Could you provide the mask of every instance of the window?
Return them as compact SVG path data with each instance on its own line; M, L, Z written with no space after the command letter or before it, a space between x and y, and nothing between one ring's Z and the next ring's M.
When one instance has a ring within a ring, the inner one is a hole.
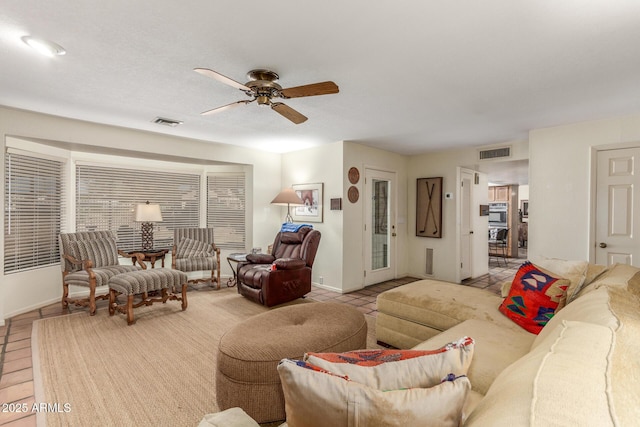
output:
M163 222L154 223L154 249L169 249L173 244L173 230L178 227L199 227L200 174L196 174L159 171L140 170L81 164L76 167L76 231L110 230L116 233L118 241L118 248L124 250L135 250L141 248L141 240L140 223L134 222L136 205L147 201L160 204Z
M4 253L4 273L12 273L59 263L58 237L63 219L63 191L64 161L35 156L9 149L5 158L5 230Z
M245 172L218 172L207 176L207 226L214 229L215 241L216 245L222 249L246 251L245 204L246 197Z

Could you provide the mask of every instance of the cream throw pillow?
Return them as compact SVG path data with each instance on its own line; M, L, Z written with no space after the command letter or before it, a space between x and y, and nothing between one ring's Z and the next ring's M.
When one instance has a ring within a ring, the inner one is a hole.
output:
M430 388L417 388L383 391L358 383L322 370L312 369L306 362L283 359L278 366L284 394L288 427L377 427L434 425L441 426L459 426L461 420L463 406L470 388L470 383L466 377L453 378Z
M198 427L260 427L258 423L254 420L242 409L238 407L234 407L220 412L205 415L198 425Z
M344 353L310 353L305 355L305 360L313 365L337 375L346 376L351 380L367 386L382 390L392 390L404 388L431 387L441 383L442 379L452 372L456 377L466 375L474 353L474 339L467 337L463 337L457 341L449 343L437 350L360 350ZM365 365L375 359L385 361L374 366Z
M570 281L566 294L566 301L562 301L556 310L556 312L560 310L568 303L574 299L576 293L582 286L585 280L589 263L586 261L573 261L554 258L541 257L543 258L533 263L561 277Z

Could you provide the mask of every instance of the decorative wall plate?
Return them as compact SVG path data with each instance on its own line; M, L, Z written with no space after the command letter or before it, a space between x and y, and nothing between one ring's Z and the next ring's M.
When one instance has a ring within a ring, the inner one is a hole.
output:
M348 178L351 184L357 184L360 176L359 171L356 167L351 167L348 172Z
M353 186L350 186L348 190L348 198L351 203L355 203L358 201L359 197L359 192L357 187Z

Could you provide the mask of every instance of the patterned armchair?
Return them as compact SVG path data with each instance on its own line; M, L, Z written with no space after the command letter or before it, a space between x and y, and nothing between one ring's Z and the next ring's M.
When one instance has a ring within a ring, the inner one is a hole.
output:
M107 286L109 279L117 274L139 270L145 267L143 261L144 257L141 253L131 256L117 249L115 235L110 231L94 231L92 232L64 233L59 234L59 246L61 258L62 279L63 285L62 308L66 309L70 303L80 306L89 306L90 315L95 315L96 309L96 299L108 299L108 293L96 297L96 287ZM69 299L69 285L89 287L89 298ZM140 267L133 265L119 265L118 256L136 258Z
M215 246L214 239L214 230L211 228L178 228L174 230L174 244L172 250L172 268L184 272L211 271L211 278L190 280L195 283L205 281L210 281L217 284L217 289L220 289L220 249Z

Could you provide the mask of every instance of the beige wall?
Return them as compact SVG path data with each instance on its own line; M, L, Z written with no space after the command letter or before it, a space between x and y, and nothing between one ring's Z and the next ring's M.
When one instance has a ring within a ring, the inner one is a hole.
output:
M529 257L535 259L541 256L593 261L593 213L594 195L592 178L594 174L592 159L596 149L630 146L640 146L640 114L610 119L585 122L562 126L530 131L530 152L529 219Z
M253 209L253 223L249 225L247 247L262 245L273 240L273 230L263 227L265 223L277 224L281 221L279 208L268 204L281 187L281 155L242 148L225 144L219 144L92 123L0 107L0 133L4 145L7 137L62 142L73 148L73 144L89 146L100 152L107 152L112 149L129 151L147 158L161 158L165 161L171 158L191 159L195 162L225 162L249 165L253 171L252 192L249 197L248 209ZM3 275L0 285L0 320L59 300L61 294L61 278L59 265L27 272ZM4 248L4 232L0 242L0 248ZM224 260L223 273L228 266ZM1 160L4 165L4 149ZM4 195L1 202L4 209ZM3 264L4 255L0 260Z
M408 249L409 273L415 277L426 278L434 278L458 283L460 261L459 246L459 238L457 226L459 219L459 195L457 183L459 179L459 168L463 167L472 170L478 170L478 147L429 153L413 156L409 159L408 178ZM442 238L417 237L415 232L416 192L416 179L430 177L443 177L443 193L454 193L454 199L443 199L443 205ZM512 145L512 157L508 160L515 160L526 159L528 155L527 141L514 141L507 144ZM479 253L481 247L487 245L487 233L480 232L473 235L472 247ZM434 269L432 277L425 273L425 256L427 247L433 249L434 257L433 261ZM476 201L472 209L477 209L477 205L486 201L486 177L482 176L482 189L474 192L476 196ZM475 276L483 274L483 261L478 262L478 258L474 258L473 267ZM484 261L486 255L482 255Z
M363 227L363 211L362 194L364 186L364 167L373 167L383 170L396 172L397 215L401 222L406 218L406 169L407 157L349 142L337 142L332 144L285 154L282 161L283 168L282 181L284 185L322 182L324 186L324 219L322 223L313 223L314 227L322 232L322 237L313 271L313 280L314 284L340 292L346 293L363 287L364 280ZM406 224L401 223L396 238L398 243L396 277L406 275L407 270L406 251ZM347 196L348 188L352 185L347 179L347 171L352 165L359 169L362 178L356 185L362 195L357 203L349 203ZM330 211L329 206L330 198L342 198L342 210ZM320 277L324 278L321 286L319 282Z
M409 265L407 247L407 166L409 161L408 157L350 142L345 142L342 174L340 178L343 203L343 249L342 258L336 261L344 265L344 271L342 277L342 291L347 292L364 288L364 197L365 187L364 182L365 168L377 169L390 172L395 172L396 206L396 266L395 277L403 277L409 273ZM357 167L360 172L360 180L355 186L359 189L360 198L356 203L349 202L347 195L348 188L352 185L348 180L347 173L351 167Z
M340 174L342 167L342 142L307 149L283 154L282 159L282 178L283 188L296 184L323 183L323 222L310 223L321 232L321 239L313 268L312 279L313 284L319 284L321 276L323 282L322 286L340 291L342 280L343 266L341 262L343 227L343 211L331 211L329 207L330 199L342 196L342 185ZM282 207L279 222L273 224L274 237L286 213L286 207Z

